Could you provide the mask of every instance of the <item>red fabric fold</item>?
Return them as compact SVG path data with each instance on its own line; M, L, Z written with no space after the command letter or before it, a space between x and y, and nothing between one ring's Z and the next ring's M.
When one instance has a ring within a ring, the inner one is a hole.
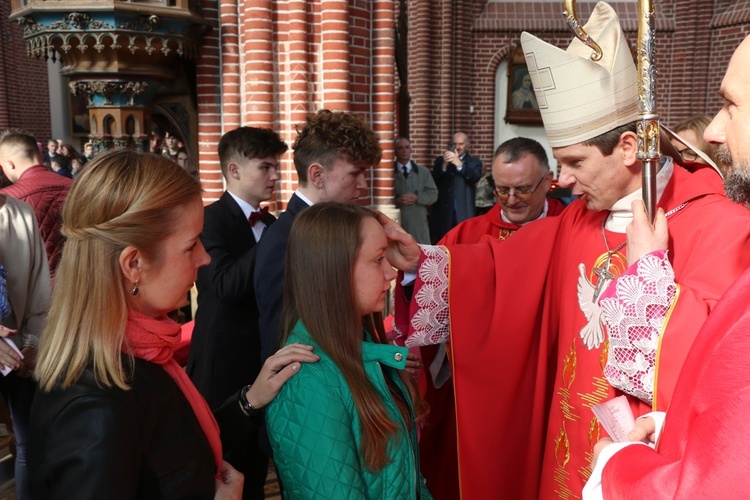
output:
M181 326L164 315L156 318L148 317L129 308L126 330L126 343L123 347L124 352L130 351L134 356L156 364L162 367L165 371L175 382L186 398L194 412L198 421L208 440L214 456L216 468L216 477L220 477L222 466L222 449L218 425L208 405L182 368L173 357L174 349L178 346L181 336Z

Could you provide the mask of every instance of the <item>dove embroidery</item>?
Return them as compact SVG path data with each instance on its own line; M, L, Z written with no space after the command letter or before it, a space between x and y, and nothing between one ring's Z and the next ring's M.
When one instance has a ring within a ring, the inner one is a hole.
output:
M578 301L580 309L584 313L587 323L580 331L579 334L583 342L589 350L599 347L604 339L604 332L601 321L601 310L597 302L598 297L606 288L612 280L614 276L608 272L608 261L606 267L599 271L599 281L595 287L587 278L584 264L579 264L579 277L577 289Z

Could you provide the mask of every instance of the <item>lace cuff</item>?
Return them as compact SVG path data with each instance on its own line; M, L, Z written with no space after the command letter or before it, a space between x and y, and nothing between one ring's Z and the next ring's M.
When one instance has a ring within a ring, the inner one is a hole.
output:
M442 246L434 246L420 245L422 253L420 261L414 295L412 299L412 311L409 334L405 341L407 347L436 344L448 341L449 334L448 282L450 257L446 248Z
M652 405L655 363L660 333L677 290L672 267L668 259L666 250L660 250L646 255L624 272L602 295L600 302L603 322L608 332L609 340L609 349L604 375L612 386L645 402Z

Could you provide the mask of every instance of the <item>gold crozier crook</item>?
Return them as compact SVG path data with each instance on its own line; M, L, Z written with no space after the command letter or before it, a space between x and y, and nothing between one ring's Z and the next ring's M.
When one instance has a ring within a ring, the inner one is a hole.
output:
M656 67L654 63L655 15L654 0L638 0L637 74L638 78L639 116L637 125L638 145L637 158L643 163L642 178L642 195L649 218L652 222L656 211L656 178L660 157L660 132L659 117L656 110ZM593 50L591 60L596 61L601 60L602 52L598 44L585 32L576 15L575 0L564 0L564 15L566 23L576 37Z

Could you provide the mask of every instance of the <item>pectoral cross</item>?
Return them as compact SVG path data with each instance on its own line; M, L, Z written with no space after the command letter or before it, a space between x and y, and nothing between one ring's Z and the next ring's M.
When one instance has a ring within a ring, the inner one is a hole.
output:
M611 259L613 252L609 251L607 257L601 267L597 267L592 270L593 274L597 275L598 277L597 283L593 295L592 302L596 303L600 294L602 293L607 283L614 279L614 275L609 271L611 264Z

